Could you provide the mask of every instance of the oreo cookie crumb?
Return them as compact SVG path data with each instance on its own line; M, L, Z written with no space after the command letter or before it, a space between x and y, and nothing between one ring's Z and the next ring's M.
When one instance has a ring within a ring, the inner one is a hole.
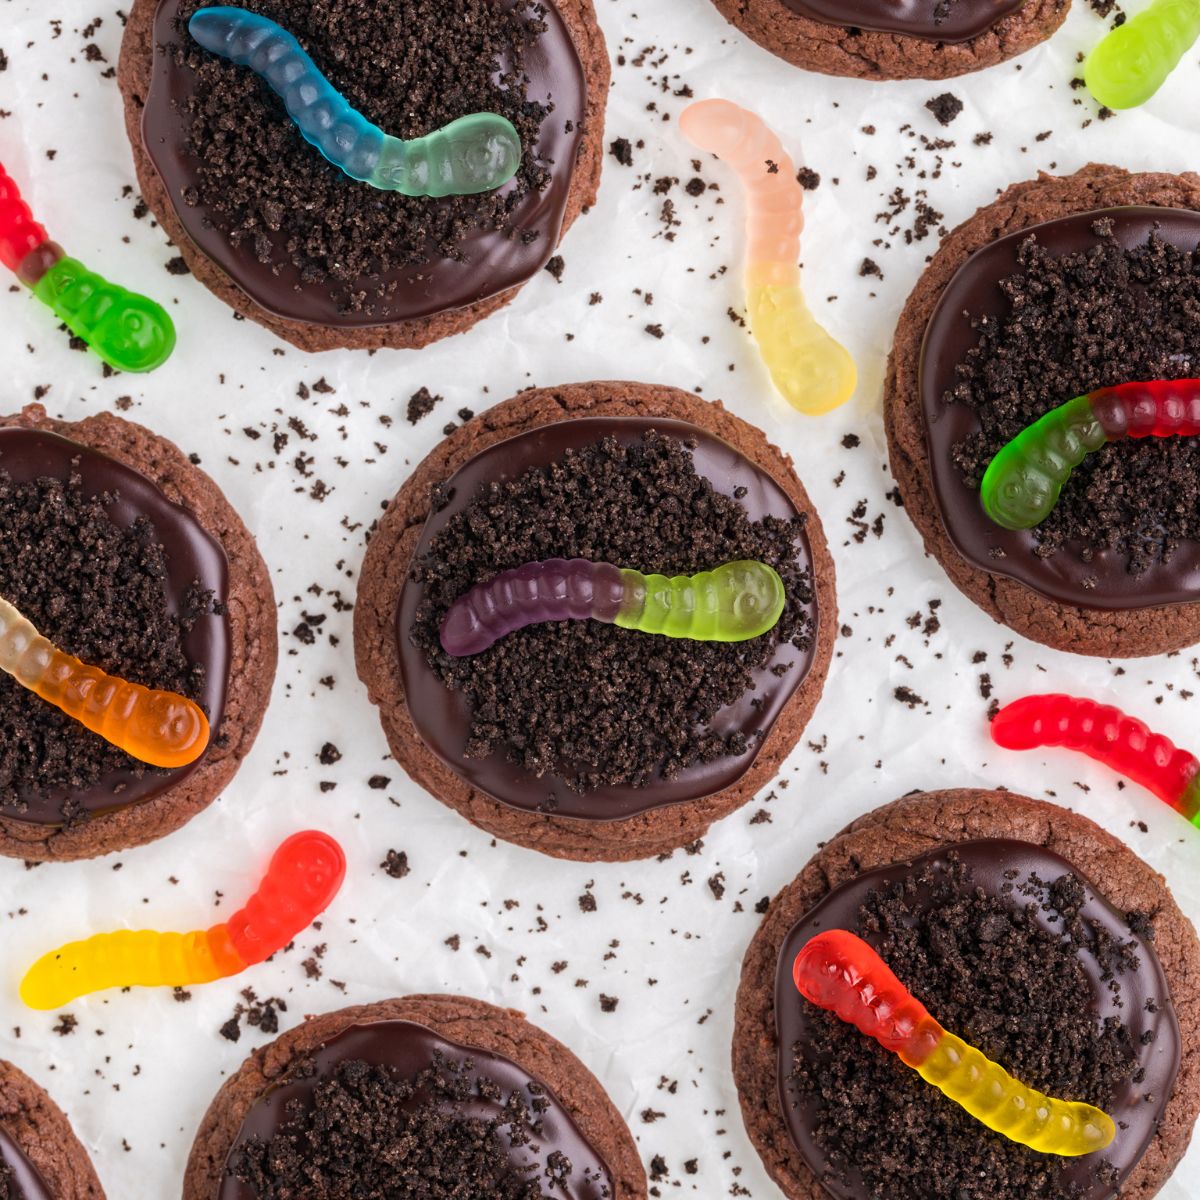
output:
M925 106L933 115L940 125L947 126L952 123L963 110L964 104L958 97L951 93L947 92L930 99Z
M180 106L187 133L184 149L197 160L196 185L183 194L183 203L203 208L236 246L250 245L260 264L296 270L305 284L325 284L347 313L370 313L388 298L386 285L372 281L392 270L463 256L463 244L480 229L521 237L509 218L525 197L546 187L550 170L535 155L540 129L551 108L524 94L525 59L547 27L534 4L497 5L486 0L459 0L449 9L439 0L395 0L386 22L370 0L343 0L335 5L314 5L304 0L256 0L248 7L278 22L297 37L337 89L370 120L401 139L422 136L470 112L495 112L511 120L520 135L525 155L512 187L480 195L447 197L432 206L427 199L348 184L345 175L310 147L285 113L280 99L253 73L206 52L186 35L186 23L206 0L182 0L179 38L165 49L189 75L191 90Z
M540 1115L520 1091L504 1096L499 1086L485 1078L471 1079L470 1063L461 1064L439 1057L413 1080L386 1067L355 1060L338 1063L328 1075L312 1084L312 1105L290 1105L280 1130L267 1140L250 1139L236 1151L233 1176L262 1197L304 1196L308 1200L341 1200L350 1195L405 1200L426 1200L434 1196L486 1197L490 1200L546 1200L539 1179L519 1170L510 1157L508 1146L525 1146L539 1138ZM561 1154L550 1153L546 1165L551 1190L566 1194L572 1169ZM478 1098L503 1108L504 1118L487 1119L469 1115ZM314 1079L317 1067L308 1061L295 1072L298 1079Z
M423 386L409 398L405 417L410 424L415 425L425 416L432 411L435 406L443 400L442 396L432 394L427 387Z
M797 560L804 519L750 521L741 505L697 474L690 452L679 440L652 432L627 447L612 438L565 454L560 462L487 487L438 535L411 573L424 592L410 635L443 685L467 698L472 715L466 756L480 759L498 751L535 778L553 772L579 793L603 786L646 786L695 765L744 754L751 748L743 733L719 734L708 729L720 710L740 699L783 642L806 650L816 632L805 608L813 602L812 571ZM789 601L776 628L756 640L733 644L658 639L595 621L544 623L511 633L480 655L453 659L440 647L439 628L449 606L473 586L507 569L555 556L632 565L645 572L687 575L738 559L761 559L781 573Z
M970 487L977 487L993 455L1028 425L1076 395L1131 380L1185 378L1197 373L1196 347L1200 338L1200 252L1179 250L1156 236L1130 251L1119 245L1102 219L1094 227L1101 243L1088 251L1057 257L1040 247L1032 234L1019 250L1020 273L1001 282L1011 312L978 322L979 341L957 368L958 381L944 400L970 406L982 428L953 447L952 461ZM1074 541L1084 547L1084 562L1097 551L1110 549L1126 557L1131 575L1138 576L1155 564L1168 562L1182 541L1200 539L1200 438L1147 438L1114 443L1087 457L1073 473L1050 517L1036 529L1037 553L1047 558Z
M1000 897L973 886L971 872L951 852L948 869L938 873L929 863L905 880L866 894L855 931L871 938L887 964L936 1017L1026 1083L1044 1091L1106 1107L1132 1075L1137 1062L1126 1025L1111 1015L1097 1028L1091 987L1081 956L1093 958L1110 988L1119 988L1120 974L1138 968L1133 943L1120 943L1080 918L1085 892L1078 878L1070 874L1039 888L1025 884ZM798 1102L820 1106L813 1131L837 1179L851 1170L873 1200L991 1200L1000 1195L1042 1200L1073 1200L1080 1192L1060 1181L1054 1160L1001 1137L981 1136L978 1122L920 1081L890 1053L832 1014L813 1008L808 1019L814 1039L796 1048L787 1091ZM1094 1169L1102 1180L1110 1169L1100 1155ZM1044 928L1047 912L1058 917L1052 932ZM912 1146L923 1147L919 1164L912 1160Z
M86 497L77 475L66 482L51 478L18 484L0 469L0 594L15 605L55 644L86 662L143 685L172 691L199 700L206 679L203 666L190 664L182 642L197 618L212 610L212 594L195 584L181 599L179 615L172 615L168 601L167 558L150 521L143 517L127 530L114 525L102 499ZM19 816L29 808L25 798L60 793L67 795L61 806L64 825L86 819L69 798L97 785L110 773L139 777L166 773L140 763L15 682L8 674L0 674L0 806Z

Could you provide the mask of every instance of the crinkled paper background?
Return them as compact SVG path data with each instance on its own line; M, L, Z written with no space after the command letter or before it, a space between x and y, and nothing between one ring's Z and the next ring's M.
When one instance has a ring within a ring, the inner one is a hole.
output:
M706 0L596 0L616 70L605 139L633 142L632 168L607 155L600 203L567 237L561 284L544 272L504 312L465 335L419 353L303 355L233 315L191 278L167 273L174 251L139 205L114 74L123 22L111 4L72 0L0 0L0 155L53 235L94 268L171 303L181 334L176 357L153 377L103 377L97 360L69 349L50 316L14 287L0 294L1 412L40 398L53 413L75 419L116 405L197 455L258 536L279 596L280 671L261 739L226 796L181 832L152 846L89 863L36 868L0 861L0 1053L33 1074L69 1112L112 1198L175 1197L194 1130L217 1087L267 1035L243 1020L237 1045L220 1035L247 987L274 1005L281 1030L311 1014L407 992L454 991L517 1007L579 1052L629 1121L661 1195L776 1197L744 1134L728 1066L734 991L758 902L791 879L820 843L858 814L916 788L1001 784L1087 812L1164 873L1190 916L1200 919L1200 837L1152 797L1068 753L1004 755L986 740L987 702L1063 687L1117 702L1200 750L1193 694L1200 681L1195 652L1122 664L1059 655L1007 633L955 593L893 500L879 408L885 359L898 310L939 237L1012 181L1097 160L1177 172L1198 165L1195 52L1145 109L1101 122L1087 93L1071 87L1079 56L1106 28L1082 0L1056 39L1018 61L948 84L871 85L804 74L783 65L728 27ZM367 526L460 409L480 410L530 385L622 376L694 388L763 427L789 453L818 505L837 560L841 634L824 701L777 785L670 860L612 867L565 864L489 840L409 783L394 765L352 666L351 609ZM708 160L696 172L674 122L688 95L723 95L760 110L822 182L808 197L804 261L808 296L859 358L862 386L849 406L818 421L793 414L773 394L746 332L726 314L740 306L741 203L728 171ZM78 1024L64 1036L59 1015L25 1011L15 987L29 961L61 941L122 925L188 929L217 921L248 894L280 838L310 824L336 832L349 853L350 881L322 923L271 963L178 1000L170 992L108 993L69 1006ZM1194 1151L1162 1193L1166 1200L1200 1196L1200 1151ZM404 421L407 398L423 385L445 398L416 428ZM949 128L939 127L924 102L947 90L966 104ZM390 849L407 853L410 873L393 879L379 867ZM696 174L722 187L695 200L682 187ZM327 742L341 759L319 760Z

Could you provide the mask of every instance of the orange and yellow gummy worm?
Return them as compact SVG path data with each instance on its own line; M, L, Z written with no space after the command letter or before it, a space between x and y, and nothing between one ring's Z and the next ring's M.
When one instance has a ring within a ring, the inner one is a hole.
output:
M0 599L0 668L20 684L106 740L141 761L157 767L178 768L196 761L208 745L211 730L205 713L192 701L173 692L156 690L112 676L97 667L87 665L53 645L10 602Z
M814 1005L830 1011L875 1040L993 1131L1041 1153L1078 1157L1107 1147L1114 1139L1117 1127L1108 1115L1090 1104L1054 1099L1025 1085L965 1041L944 1029L905 987L868 943L846 930L830 930L813 937L797 955L792 973L799 992Z
M307 831L289 837L278 849L258 890L245 906L224 922L205 930L181 934L146 930L109 933L70 943L41 957L30 969L21 984L21 999L31 1008L45 1010L57 1008L83 995L114 987L147 986L192 986L235 975L284 948L330 904L344 880L346 861L340 845L324 832Z

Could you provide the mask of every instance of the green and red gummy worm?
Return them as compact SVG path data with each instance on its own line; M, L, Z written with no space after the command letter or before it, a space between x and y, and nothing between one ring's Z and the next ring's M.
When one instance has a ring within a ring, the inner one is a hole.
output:
M1032 529L1050 516L1069 477L1085 458L1106 444L1126 438L1193 436L1200 433L1200 379L1124 383L1075 398L1044 415L1005 445L992 460L980 484L981 500L990 519L1000 526L1011 530Z

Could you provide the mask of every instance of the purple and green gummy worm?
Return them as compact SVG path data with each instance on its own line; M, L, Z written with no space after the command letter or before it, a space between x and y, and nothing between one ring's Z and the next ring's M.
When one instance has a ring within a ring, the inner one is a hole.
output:
M483 193L499 188L514 176L522 160L521 138L510 121L495 113L467 115L423 137L405 141L387 134L356 110L322 73L293 35L270 19L234 6L200 8L189 21L189 34L205 49L258 73L279 96L302 135L347 176L374 187L411 196L437 197Z
M1130 438L1200 435L1200 379L1125 383L1077 397L1049 412L1006 444L992 460L981 482L981 500L990 519L1006 529L1019 530L1035 528L1049 516L1072 472L1090 454L1110 442Z
M773 628L781 617L786 599L783 582L773 567L758 561L736 561L696 575L667 577L580 559L550 559L505 571L461 596L449 609L441 627L441 645L454 658L478 654L508 634L530 625L552 621L592 619L647 633L700 641L739 642L758 637Z

